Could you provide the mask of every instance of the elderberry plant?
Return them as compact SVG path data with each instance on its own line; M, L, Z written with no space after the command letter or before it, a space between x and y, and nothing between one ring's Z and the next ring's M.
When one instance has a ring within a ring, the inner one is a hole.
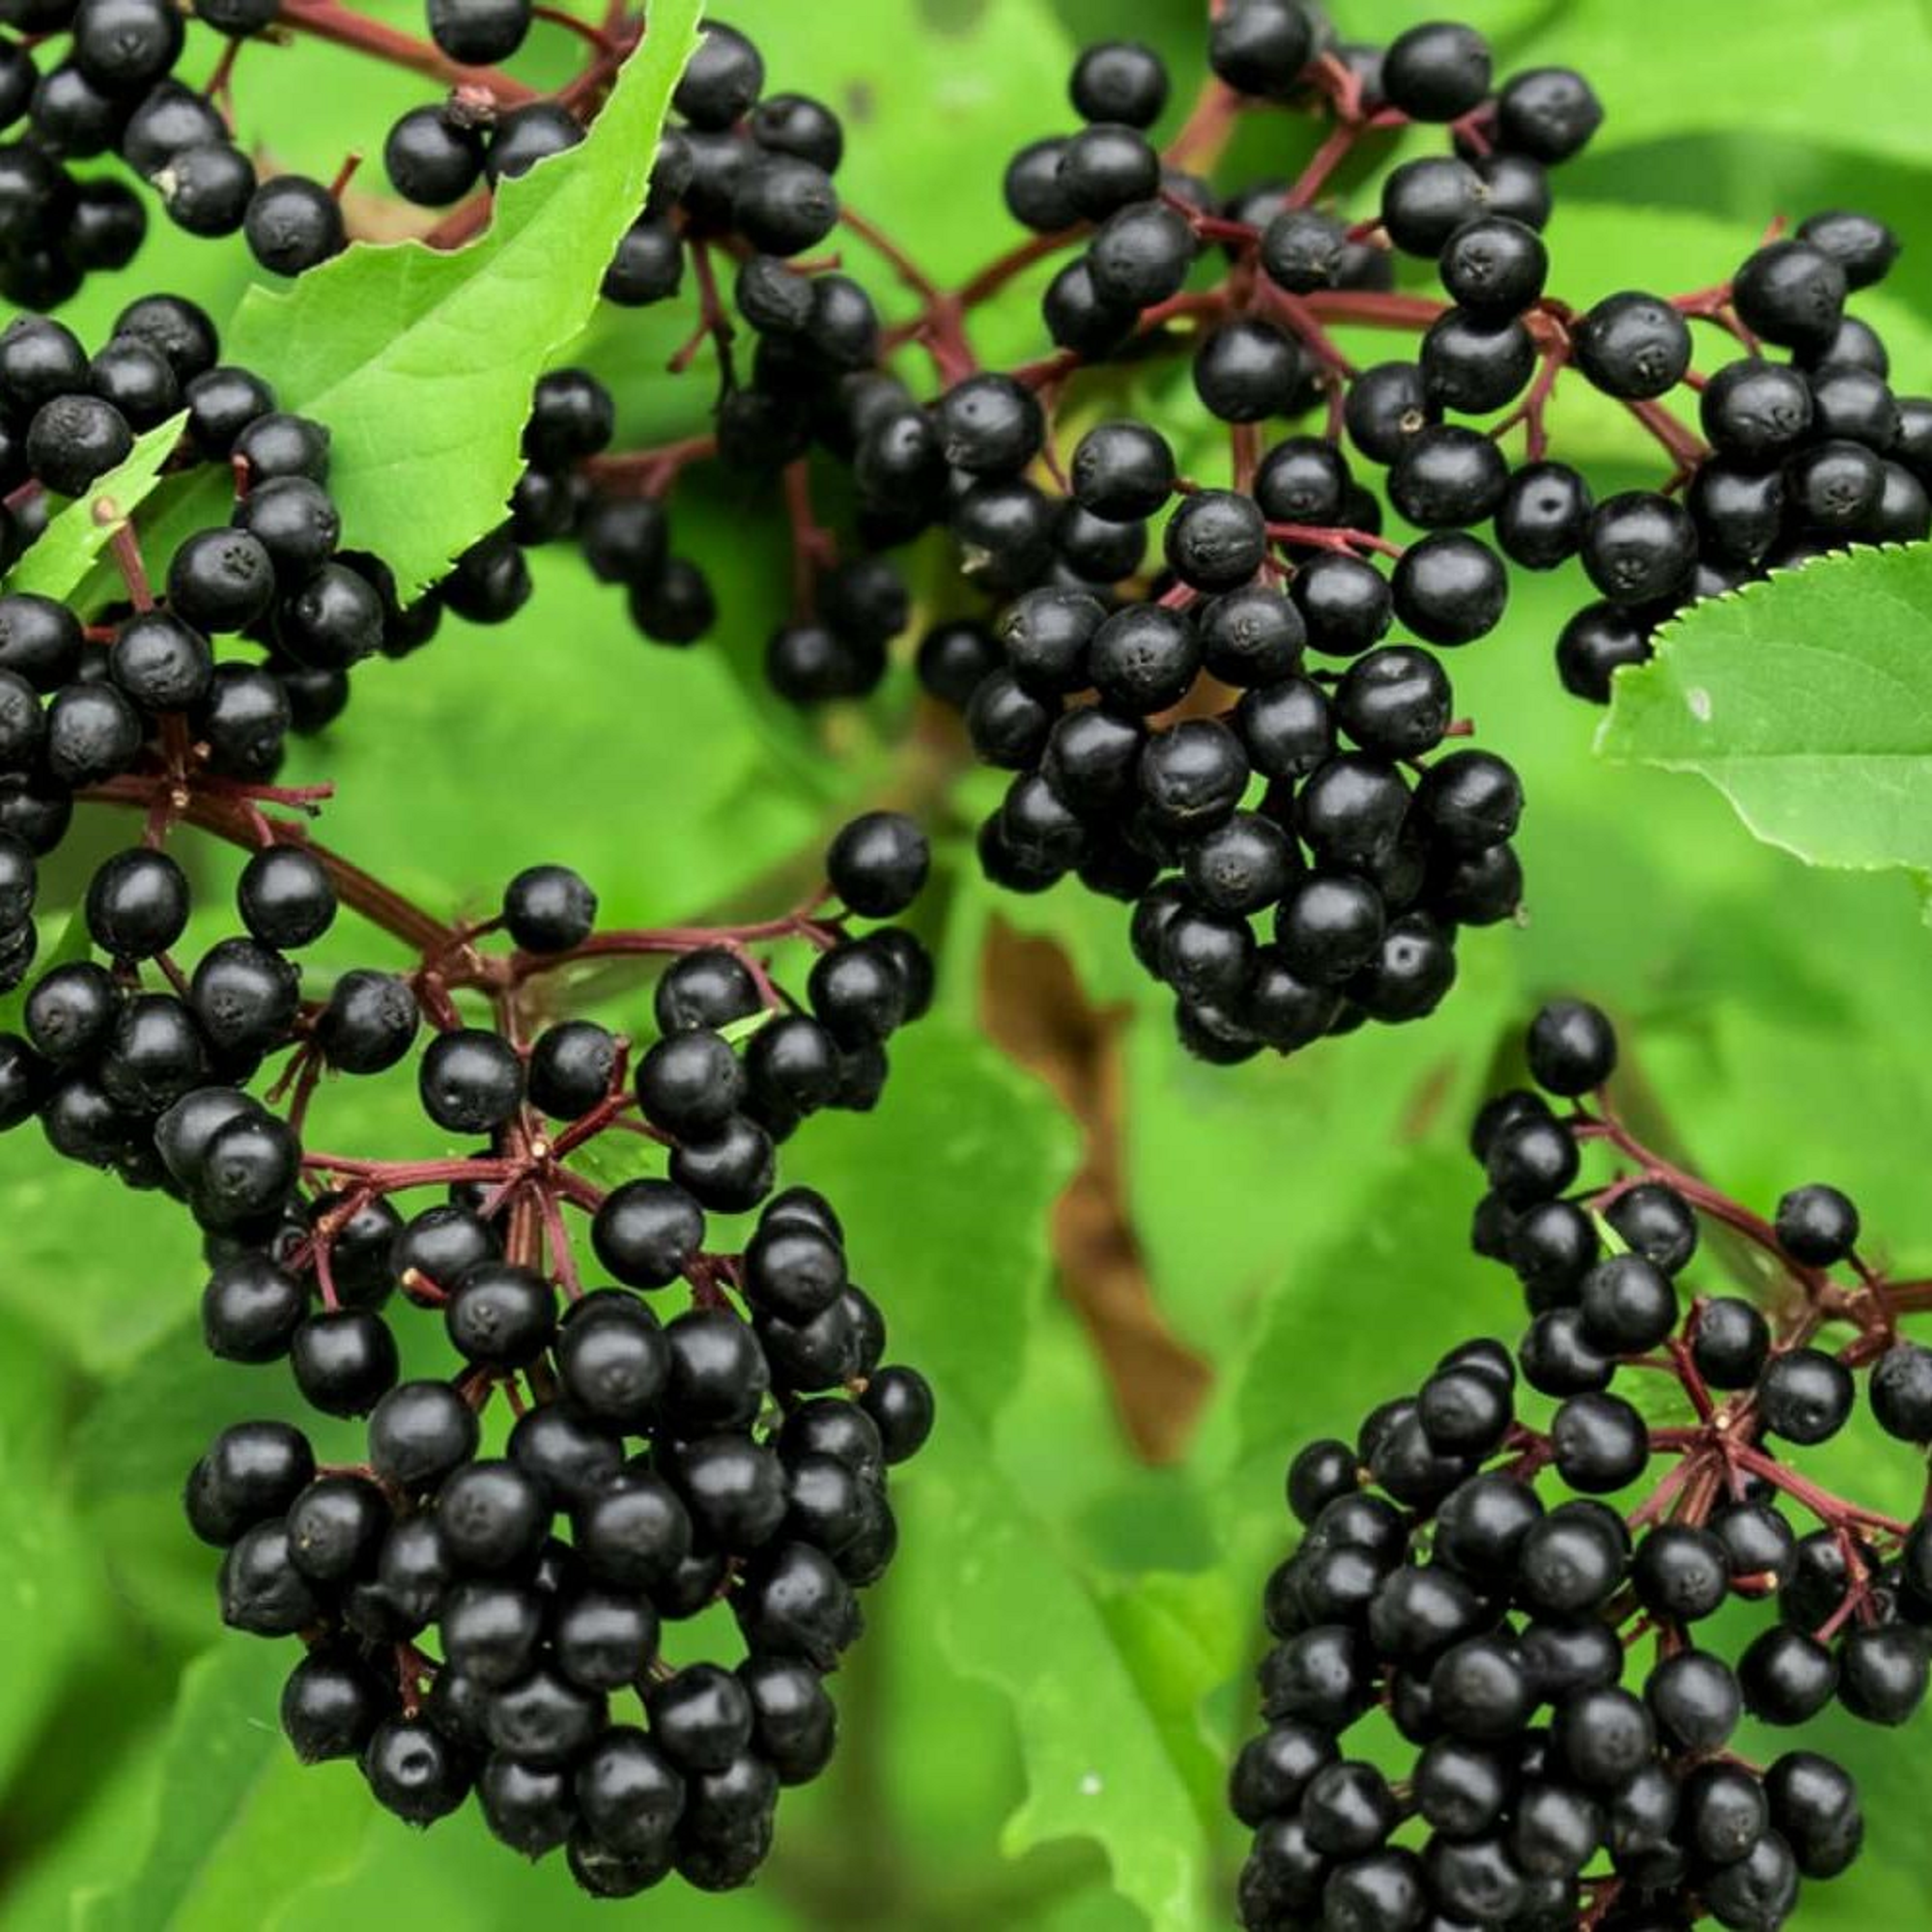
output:
M1866 1724L1901 1726L1925 1701L1932 1652L1932 1505L1909 1521L1833 1492L1805 1471L1805 1454L1858 1425L1877 1452L1922 1457L1932 1437L1932 1353L1899 1327L1932 1303L1925 1282L1892 1280L1862 1254L1857 1206L1827 1183L1791 1188L1768 1220L1665 1160L1629 1130L1609 1094L1618 1040L1598 1008L1560 1000L1538 1012L1525 1042L1537 1087L1505 1092L1482 1107L1469 1141L1490 1183L1473 1224L1477 1252L1508 1263L1520 1282L1531 1321L1515 1348L1482 1337L1450 1350L1416 1390L1374 1409L1352 1443L1329 1438L1301 1448L1288 1470L1288 1503L1304 1533L1266 1587L1270 1651L1260 1672L1266 1732L1245 1746L1231 1776L1232 1807L1256 1837L1239 1885L1246 1926L1378 1925L1775 1927L1792 1918L1804 1882L1835 1879L1857 1859L1866 1829L1856 1781L1802 1729L1833 1703ZM1684 1281L1710 1228L1756 1252L1760 1293L1697 1293ZM1769 1763L1744 1756L1733 1737L1746 1716L1794 1737ZM1759 1608L1734 1655L1702 1631L1732 1604Z
M1913 856L1918 743L1910 649L1872 619L1913 606L1932 463L1910 272L1863 303L1922 233L1909 195L1828 165L1792 169L1777 95L1802 71L1837 139L1893 155L1918 133L1861 72L1851 107L1832 74L1859 26L1797 20L1740 42L1749 144L1706 171L1639 147L1727 113L1591 1L1506 28L1368 17L1304 0L1174 0L1074 54L1079 0L582 14L522 0L20 0L0 32L0 1124L20 1241L0 1283L0 1917L53 1896L88 1925L458 1915L483 1924L677 1878L720 1924L1033 1922L1122 1900L1153 1924L1225 1923L1223 1753L1205 1747L1237 1663L1226 1574L1245 1517L1218 1394L1277 1460L1283 1416L1387 1342L1357 1297L1391 1234L1364 1189L1402 1166L1491 1044L1496 973L1766 1005L1801 1060L1817 1017L1884 1007L1884 1039L1830 1067L1879 1133L1918 1117L1897 1018L1920 979L1832 895L1727 861L1647 793L1612 813L1532 659L1597 702L1693 605L1800 653L1834 625L1877 664L1886 857ZM1600 1014L1548 1009L1529 1046L1546 1097L1507 1096L1478 1130L1490 1194L1474 1224L1522 1282L1531 1326L1456 1349L1352 1442L1321 1442L1293 1463L1303 1533L1267 1593L1269 1729L1234 1772L1250 1923L1622 1927L1783 1922L1804 1881L1903 1921L1918 1907L1861 1723L1891 1726L1920 1705L1932 1587L1918 1504L1932 1355L1902 1337L1925 1287L1864 1243L1834 1190L1793 1193L1769 1223L1704 1187L1653 1128ZM1435 1011L1458 976L1462 927L1515 927L1489 942L1423 1061L1368 1038L1284 1068L1262 1057ZM1601 300L1588 205L1675 199L1750 218L1622 209L1643 250ZM909 1496L889 1479L943 1415L918 1555L884 1580ZM869 1113L944 940L948 1009L905 1056L885 1124L809 1119ZM1777 591L1729 594L1830 551L1917 548L1806 573L1808 633ZM1099 898L1154 989L1137 997L1073 892ZM1399 1328L1453 1299L1409 1248ZM1807 655L1803 706L1836 721L1837 660ZM193 1558L196 1619L160 1608L170 1562ZM1932 74L1892 32L1884 66L1918 99ZM769 1863L781 1790L823 1782ZM148 1231L198 1239L204 1264L156 1266ZM1755 717L1764 672L1749 661L1716 703ZM1772 730L1773 757L1807 764L1829 732ZM1714 692L1687 671L1679 702L1701 724Z

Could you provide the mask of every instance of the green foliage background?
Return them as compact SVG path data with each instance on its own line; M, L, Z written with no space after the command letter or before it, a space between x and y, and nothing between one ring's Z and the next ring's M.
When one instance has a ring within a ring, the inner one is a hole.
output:
M973 875L964 836L988 793L969 780L940 809L948 870L926 920L947 972L941 1011L907 1042L880 1117L816 1123L796 1143L798 1172L838 1191L859 1270L944 1397L942 1432L904 1484L905 1552L840 1683L845 1749L823 1788L787 1802L780 1856L753 1894L713 1901L671 1889L628 1907L592 1907L457 1821L423 1838L374 1813L349 1767L298 1773L272 1725L282 1650L217 1634L210 1559L179 1522L178 1477L215 1425L284 1401L280 1382L204 1361L194 1330L196 1245L179 1210L52 1160L31 1130L0 1144L0 1916L9 1932L309 1932L633 1922L730 1932L810 1926L1097 1932L1216 1923L1238 1848L1220 1812L1221 1765L1247 1723L1259 1585L1286 1532L1278 1478L1293 1441L1349 1422L1467 1331L1515 1329L1513 1284L1465 1256L1462 1124L1538 995L1586 990L1630 1024L1637 1112L1673 1122L1687 1157L1754 1202L1813 1177L1850 1186L1889 1260L1932 1264L1932 1212L1919 1163L1932 1096L1925 994L1932 950L1910 881L1813 869L1750 838L1715 790L1591 755L1597 718L1555 689L1549 646L1581 583L1567 574L1520 586L1505 628L1454 665L1463 707L1525 774L1530 920L1520 932L1471 937L1457 997L1431 1025L1228 1073L1187 1064L1126 957L1119 915L1073 893L1001 902ZM572 557L537 558L538 597L506 631L449 630L422 658L363 672L345 724L303 753L297 779L333 779L329 839L440 904L475 904L520 864L563 856L593 877L613 919L671 918L753 902L846 810L928 781L901 740L904 689L815 734L760 692L755 662L784 591L781 554L728 488L677 503L679 541L714 567L727 612L720 639L686 654L646 647ZM1851 203L1894 222L1910 249L1882 314L1905 389L1932 386L1932 10L1912 0L1717 0L1634 12L1624 0L1473 0L1510 65L1563 60L1594 74L1611 114L1599 144L1562 178L1552 285L1576 301L1629 284L1695 287L1728 272L1772 213ZM1068 120L1061 87L1077 39L1128 24L1108 0L739 0L728 15L759 36L776 85L824 93L849 119L848 197L950 276L1009 241L997 182L1008 150ZM1161 1311L1216 1371L1207 1417L1179 1465L1153 1470L1131 1455L1084 1331L1055 1290L1047 1214L1077 1154L1073 1123L981 1035L978 962L993 918L1057 941L1096 1001L1127 1007L1127 1193ZM424 90L325 47L244 59L242 128L283 162L327 173ZM1874 1838L1855 1876L1806 1897L1804 1928L1932 1921L1920 1812L1928 1727L1904 1737L1836 1736L1866 1786ZM683 321L609 315L576 351L611 380L638 440L688 428L703 392L657 374ZM241 248L182 242L159 224L132 277L234 313L246 283ZM1617 418L1583 405L1559 425L1613 488L1656 479ZM1138 0L1130 23L1197 71L1198 0ZM405 1116L391 1100L334 1097L330 1140L391 1147ZM1923 1474L1902 1451L1858 1471L1868 1501L1911 1509ZM56 933L86 864L117 835L89 825L70 844L45 907ZM1385 37L1428 11L1397 0L1342 0L1349 31ZM1258 172L1291 173L1304 135L1271 120L1243 148ZM501 280L503 342L543 339L528 279ZM1031 341L1024 295L980 336L993 355ZM469 480L454 464L430 474L419 514L433 524ZM133 288L97 285L75 324L98 331ZM291 348L259 307L249 339L271 357ZM1171 393L1159 405L1185 436L1194 406Z

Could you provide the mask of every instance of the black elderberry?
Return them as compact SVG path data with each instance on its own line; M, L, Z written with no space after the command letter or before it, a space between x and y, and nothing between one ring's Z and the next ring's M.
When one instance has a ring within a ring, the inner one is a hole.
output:
M1832 256L1806 241L1777 241L1756 251L1740 269L1733 280L1733 299L1740 319L1758 337L1783 347L1804 350L1828 341L1838 327L1848 287L1844 268Z
M213 673L213 654L206 639L168 612L149 611L132 616L119 627L110 650L110 675L129 698L149 714L187 710L205 697Z
M1167 100L1169 83L1166 70L1158 55L1142 43L1125 41L1098 43L1084 49L1075 66L1068 88L1073 104L1084 120L1122 124L1144 128L1154 124Z
M860 1403L878 1430L885 1459L890 1464L907 1461L922 1448L930 1435L935 1420L935 1400L924 1378L909 1367L887 1367L871 1375Z
M319 1620L322 1606L314 1591L291 1561L288 1529L282 1518L275 1518L245 1527L230 1546L221 1567L219 1590L223 1621L232 1628L261 1636L291 1635Z
M851 822L838 833L827 855L827 872L834 891L851 910L870 919L890 919L904 911L922 891L930 866L926 839L913 821L901 813L872 812Z
M58 782L72 789L106 781L127 771L138 755L144 733L141 717L118 687L110 683L82 681L65 687L47 707L44 756L49 775Z
M1792 1751L1778 1758L1764 1775L1764 1788L1774 1825L1788 1844L1800 1868L1806 1877L1823 1880L1838 1875L1854 1861L1863 1840L1864 1822L1857 1788L1849 1774L1832 1760L1812 1751Z
M1308 17L1297 0L1233 0L1212 19L1208 59L1215 73L1230 86L1244 94L1279 98L1289 93L1315 50L1315 36Z
M250 198L242 227L256 261L276 273L298 275L341 252L348 239L340 206L325 185L303 176L284 175L264 182Z
M1514 317L1493 320L1452 309L1432 326L1423 340L1419 358L1426 395L1435 407L1473 414L1485 414L1506 407L1525 388L1536 367L1536 348L1526 327Z
M243 1257L215 1269L203 1293L201 1314L203 1338L211 1352L223 1359L246 1362L267 1362L287 1354L296 1329L307 1312L307 1296L298 1282L265 1257Z
M149 430L175 412L180 404L180 389L171 366L157 350L136 338L125 337L108 341L89 364L89 387L95 396L113 406L135 433Z
M368 1423L369 1461L379 1478L412 1492L434 1488L475 1454L480 1431L475 1411L450 1384L433 1381L404 1382L387 1391L374 1406Z
M45 403L35 413L25 435L25 456L33 475L49 489L63 496L79 497L97 480L125 460L133 448L132 432L126 418L111 402L82 394L63 394Z
M1856 1245L1860 1230L1859 1214L1854 1204L1838 1189L1819 1183L1793 1189L1778 1202L1775 1224L1779 1245L1793 1260L1812 1267L1830 1267L1847 1259Z
M1681 1195L1663 1182L1640 1182L1605 1206L1605 1216L1626 1245L1666 1274L1675 1274L1689 1262L1697 1247L1698 1236L1695 1214Z
M485 176L492 184L520 177L542 160L572 148L585 138L582 125L560 104L541 100L499 114L485 156Z
M394 1337L380 1316L365 1310L340 1310L312 1314L297 1329L291 1341L290 1358L298 1388L311 1405L328 1415L349 1416L367 1414L398 1378L398 1356Z
M1395 612L1423 640L1447 647L1468 643L1493 630L1501 618L1508 597L1508 581L1499 559L1480 541L1458 531L1434 532L1408 547L1396 565L1389 586Z
M1351 245L1346 224L1318 210L1290 209L1271 214L1263 230L1260 247L1261 264L1271 280L1291 294L1305 295L1341 285Z
M317 1037L331 1065L346 1072L374 1074L396 1065L408 1053L420 1022L414 997L401 978L359 968L340 977L317 1024Z
M1640 1474L1650 1455L1648 1431L1640 1413L1621 1397L1586 1390L1568 1398L1559 1407L1550 1427L1555 1466L1571 1487L1585 1494L1607 1493L1623 1487Z
M1691 344L1689 327L1681 314L1666 301L1641 293L1626 292L1604 298L1577 321L1573 338L1577 365L1594 384L1611 396L1629 400L1649 400L1665 394L1683 379L1690 361Z
M425 1720L396 1718L383 1720L362 1754L362 1769L376 1802L409 1824L427 1825L456 1809L468 1794L470 1781L469 1765L461 1752Z
M1548 264L1546 246L1533 229L1503 215L1485 215L1467 223L1454 233L1442 252L1438 267L1445 290L1463 310L1480 317L1504 320L1519 316L1541 298Z
M483 171L484 144L477 130L460 122L440 105L411 109L392 124L384 145L384 164L390 183L400 197L418 206L440 207L456 201L474 187Z
M461 1028L438 1035L425 1051L419 1069L418 1090L426 1113L439 1124L457 1132L477 1133L492 1131L509 1120L523 1097L524 1070L513 1048L497 1035L473 1028Z
M1407 521L1424 529L1465 527L1488 519L1501 507L1509 487L1509 467L1492 438L1450 424L1427 427L1406 441L1389 472L1390 500ZM1444 394L1436 393L1452 407L1470 407Z
M1874 1416L1886 1433L1898 1439L1919 1443L1932 1441L1932 1351L1918 1344L1902 1340L1893 1345L1873 1366L1868 1393Z
M298 1759L306 1764L360 1755L393 1701L378 1677L351 1652L320 1648L309 1652L287 1678L280 1703L281 1726Z
M1392 42L1381 58L1381 83L1388 102L1416 121L1450 122L1477 107L1490 92L1491 57L1487 42L1472 27L1434 22L1406 30Z
M1064 136L1037 140L1018 151L1008 164L1002 189L1006 204L1013 218L1036 232L1050 233L1068 227L1078 218L1069 194L1060 176L1060 160L1065 145Z
M1696 531L1690 512L1672 499L1650 492L1631 492L1612 497L1596 507L1586 530L1580 552L1585 569L1601 593L1614 603L1633 606L1664 602L1684 587L1697 558Z
M162 852L135 847L113 856L98 868L88 888L85 911L90 935L102 950L119 958L139 959L155 956L176 943L185 928L189 908L188 883L177 863Z
M1196 391L1210 413L1230 423L1249 423L1290 412L1307 377L1304 355L1295 338L1272 322L1259 318L1236 318L1214 330L1197 352L1192 368Z
M1745 1651L1739 1662L1738 1674L1745 1705L1760 1721L1784 1726L1804 1722L1827 1707L1836 1693L1839 1664L1831 1649L1804 1633L1778 1625L1761 1634Z
M1840 438L1799 452L1787 465L1785 475L1792 509L1809 530L1826 534L1859 531L1881 506L1885 485L1885 467L1876 454L1861 444Z
M1593 506L1591 492L1581 475L1565 464L1544 462L1523 466L1511 475L1495 515L1495 540L1511 560L1525 568L1547 571L1568 560L1580 547Z
M1394 245L1405 252L1434 259L1437 256L1459 228L1487 211L1483 180L1472 167L1456 158L1433 156L1403 162L1384 179L1381 197L1381 222Z
M555 1325L554 1296L547 1282L530 1270L500 1262L483 1262L470 1268L449 1295L444 1307L445 1326L452 1344L467 1362L500 1372L528 1366L549 1347Z
M1812 1347L1797 1347L1774 1354L1757 1378L1758 1406L1768 1431L1797 1444L1815 1445L1836 1435L1850 1417L1856 1391L1851 1372L1833 1356Z
M1902 1725L1916 1715L1925 1700L1932 1662L1932 1648L1924 1632L1907 1625L1854 1625L1840 1641L1838 1698L1848 1712L1866 1722L1887 1726Z

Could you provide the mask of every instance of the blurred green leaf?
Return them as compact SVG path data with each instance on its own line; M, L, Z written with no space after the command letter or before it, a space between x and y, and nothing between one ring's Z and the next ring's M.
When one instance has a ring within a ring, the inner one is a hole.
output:
M474 244L441 254L414 242L355 247L306 275L289 293L251 292L237 318L229 352L270 380L282 405L327 422L334 440L329 487L343 517L344 544L384 555L409 597L440 574L447 560L498 522L521 467L520 438L535 379L592 313L603 271L639 204L671 90L694 41L698 0L658 0L649 32L580 146L504 185L492 225Z
M1813 864L1863 870L1897 868L1932 873L1932 545L1833 556L1695 608L1662 631L1654 661L1622 672L1599 749L1610 759L1698 773L1721 790L1755 836Z
M76 1932L231 1932L238 1926L267 1924L291 1898L353 1863L377 1814L353 1766L338 1764L310 1769L298 1765L273 1720L280 1685L293 1662L289 1646L231 1634L188 1667L160 1758L152 1832L138 1864L120 1884L83 1892L76 1900Z
M8 1553L4 1574L0 1574L0 1639L9 1662L0 1690L0 1791L19 1773L22 1752L30 1746L59 1695L66 1661L85 1648L99 1629L102 1607L97 1560L66 1500L65 1486L43 1430L36 1440L19 1429L0 1427L0 1548ZM9 1334L9 1374L47 1390L53 1383L49 1363L23 1350L18 1337Z
M200 1277L198 1232L177 1205L157 1196L129 1196L114 1177L53 1156L38 1128L30 1123L0 1140L0 1208L9 1231L7 1267L0 1271L0 1304L34 1328L57 1340L92 1370L127 1362L178 1319Z
M116 528L135 512L158 481L160 469L179 442L187 418L185 410L138 437L125 462L98 479L83 497L71 502L50 520L45 529L6 575L6 589L14 592L31 592L65 599L86 576ZM103 521L94 513L100 504L111 504L118 515Z
M1239 1453L1267 1457L1284 1468L1293 1448L1320 1435L1351 1437L1364 1413L1378 1403L1411 1391L1438 1354L1473 1334L1493 1334L1511 1340L1521 1326L1520 1296L1509 1271L1473 1254L1466 1239L1467 1217L1483 1188L1481 1173L1459 1149L1445 1146L1418 1152L1393 1170L1340 1237L1307 1251L1269 1300L1243 1368L1236 1399Z
M1019 1376L1028 1320L1046 1278L1045 1228L1050 1204L1069 1174L1070 1137L1049 1102L985 1048L934 1026L907 1037L898 1072L876 1121L814 1121L800 1138L799 1170L825 1185L852 1221L854 1264L887 1312L895 1352L923 1366L943 1393L937 1435L914 1469L917 1531L948 1553L953 1586L937 1609L942 1641L960 1671L1004 1690L1014 1706L1030 1791L1003 1836L1011 1855L1063 1836L1093 1837L1104 1847L1118 1888L1160 1926L1188 1922L1204 1882L1195 1830L1175 1830L1177 1818L1200 1819L1201 1743L1177 1737L1165 1643L1136 1610L1119 1611L1093 1562L1038 1511L1024 1473L1009 1467L996 1449L993 1423Z
M1010 153L1033 138L1078 125L1065 92L1077 47L1045 0L984 0L948 8L928 0L844 0L835 35L812 9L767 7L755 30L775 84L818 93L842 114L848 128L847 152L838 179L842 200L887 228L915 260L942 280L963 276L1000 249L1024 239L1003 205L1000 175ZM869 286L875 279L875 259L856 241L849 243Z
M927 1021L893 1040L894 1075L876 1114L823 1114L808 1122L786 1151L786 1173L822 1187L852 1222L849 1245L855 1274L878 1299L891 1327L893 1356L917 1364L944 1393L939 1434L969 1417L984 1431L1010 1397L1024 1358L1029 1320L1046 1279L1048 1209L1072 1171L1073 1130L1049 1097L988 1046L938 1021Z
M1198 1802L1199 1741L1173 1735L1172 1690L1145 1627L1116 1634L1099 1579L1033 1511L1025 1478L1008 1472L968 1418L952 1416L921 1475L927 1533L955 1551L954 1586L935 1608L943 1642L959 1670L1001 1689L1011 1701L1027 1767L1028 1795L1002 1837L1009 1855L1065 1836L1094 1837L1108 1857L1116 1888L1161 1928L1194 1923L1207 1882L1201 1848L1207 1823Z

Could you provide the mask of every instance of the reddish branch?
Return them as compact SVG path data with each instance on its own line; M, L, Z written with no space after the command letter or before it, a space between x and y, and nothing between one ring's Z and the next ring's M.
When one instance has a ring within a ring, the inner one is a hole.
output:
M1843 1498L1816 1484L1761 1446L1764 1425L1754 1392L1733 1393L1719 1402L1704 1382L1685 1337L1675 1337L1664 1354L1635 1364L1670 1376L1680 1386L1693 1420L1685 1426L1655 1426L1649 1434L1652 1452L1680 1459L1631 1519L1633 1528L1662 1520L1702 1524L1721 1499L1741 1497L1749 1479L1768 1483L1836 1537L1845 1553L1851 1584L1844 1601L1818 1636L1823 1641L1852 1617L1872 1617L1873 1554L1882 1555L1909 1533L1909 1524ZM1898 1314L1932 1305L1932 1282L1890 1284L1868 1263L1854 1261L1857 1285L1840 1284L1829 1271L1795 1262L1784 1253L1769 1221L1642 1144L1601 1094L1594 1112L1579 1107L1570 1125L1578 1141L1602 1141L1632 1163L1632 1170L1593 1193L1588 1205L1599 1213L1638 1183L1655 1182L1670 1187L1698 1212L1731 1230L1763 1255L1770 1278L1787 1284L1789 1297L1768 1311L1777 1350L1807 1345L1829 1324L1848 1324L1855 1333L1836 1352L1847 1368L1868 1363L1895 1342ZM1693 1303L1689 1331L1694 1334L1702 1304Z

